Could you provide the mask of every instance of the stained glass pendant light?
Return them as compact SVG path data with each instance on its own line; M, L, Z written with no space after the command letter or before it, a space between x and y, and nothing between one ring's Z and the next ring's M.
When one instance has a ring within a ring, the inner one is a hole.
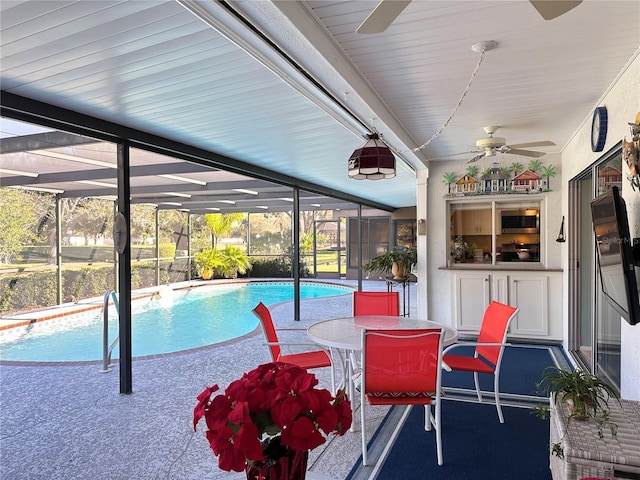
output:
M370 180L389 179L396 176L396 172L395 157L389 148L380 138L375 129L372 134L368 134L368 140L361 146L355 150L349 159L348 164L348 171L349 177L359 180L367 179Z

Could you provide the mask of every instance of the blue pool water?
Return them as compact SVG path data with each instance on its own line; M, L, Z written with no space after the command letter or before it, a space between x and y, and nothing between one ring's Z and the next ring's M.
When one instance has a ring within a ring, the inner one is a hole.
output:
M159 297L134 301L132 305L132 351L134 357L170 353L223 342L252 332L258 326L258 320L251 310L261 301L267 305L294 300L293 282L263 282L202 286L187 290L173 291L167 288L161 289ZM2 340L0 344L0 361L34 361L53 362L102 360L103 321L101 312L96 311L78 318L40 322L16 335ZM300 296L304 299L347 294L353 291L346 287L307 283L300 283ZM117 336L118 323L116 311L110 308L109 343ZM116 358L119 350L116 346L112 358Z

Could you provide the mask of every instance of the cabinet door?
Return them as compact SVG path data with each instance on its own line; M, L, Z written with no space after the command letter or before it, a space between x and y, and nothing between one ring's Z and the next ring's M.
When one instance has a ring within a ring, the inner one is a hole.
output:
M491 209L476 209L474 210L465 210L461 212L460 221L460 230L463 235L490 235L492 232L492 226Z
M484 209L477 212L476 220L477 230L479 234L488 235L492 234L492 213L490 209Z
M508 304L508 276L505 274L492 274L490 278L491 288L491 294L490 299L504 304Z
M509 304L519 309L517 316L513 320L510 327L510 333L517 335L523 335L546 336L548 333L548 278L545 276L527 276L511 275L509 283Z
M488 305L490 300L490 286L489 275L485 274L467 273L454 274L455 287L454 308L456 320L456 328L469 331L479 331L484 312Z

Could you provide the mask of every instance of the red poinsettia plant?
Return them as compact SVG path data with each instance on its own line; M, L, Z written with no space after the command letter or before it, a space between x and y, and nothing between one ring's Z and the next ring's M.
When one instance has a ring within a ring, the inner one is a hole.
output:
M207 427L206 436L215 455L219 457L219 466L222 470L243 472L247 465L260 465L268 461L271 455L270 450L279 451L285 450L302 451L314 449L326 441L325 435L334 434L342 435L351 427L352 415L350 403L345 393L340 391L334 396L326 389L319 389L316 377L305 369L294 365L278 362L273 362L261 365L230 384L223 394L211 396L220 389L216 384L207 388L197 397L198 402L194 410L194 431L201 418L205 418ZM273 444L278 444L279 448L273 450Z

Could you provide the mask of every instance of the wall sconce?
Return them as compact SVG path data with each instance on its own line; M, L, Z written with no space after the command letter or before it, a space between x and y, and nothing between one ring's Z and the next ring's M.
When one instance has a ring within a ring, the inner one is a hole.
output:
M425 219L419 219L418 222L418 235L426 235L426 223Z
M564 233L564 224L565 218L566 217L562 216L562 220L559 233L557 238L556 241L557 242L562 243L566 241Z

